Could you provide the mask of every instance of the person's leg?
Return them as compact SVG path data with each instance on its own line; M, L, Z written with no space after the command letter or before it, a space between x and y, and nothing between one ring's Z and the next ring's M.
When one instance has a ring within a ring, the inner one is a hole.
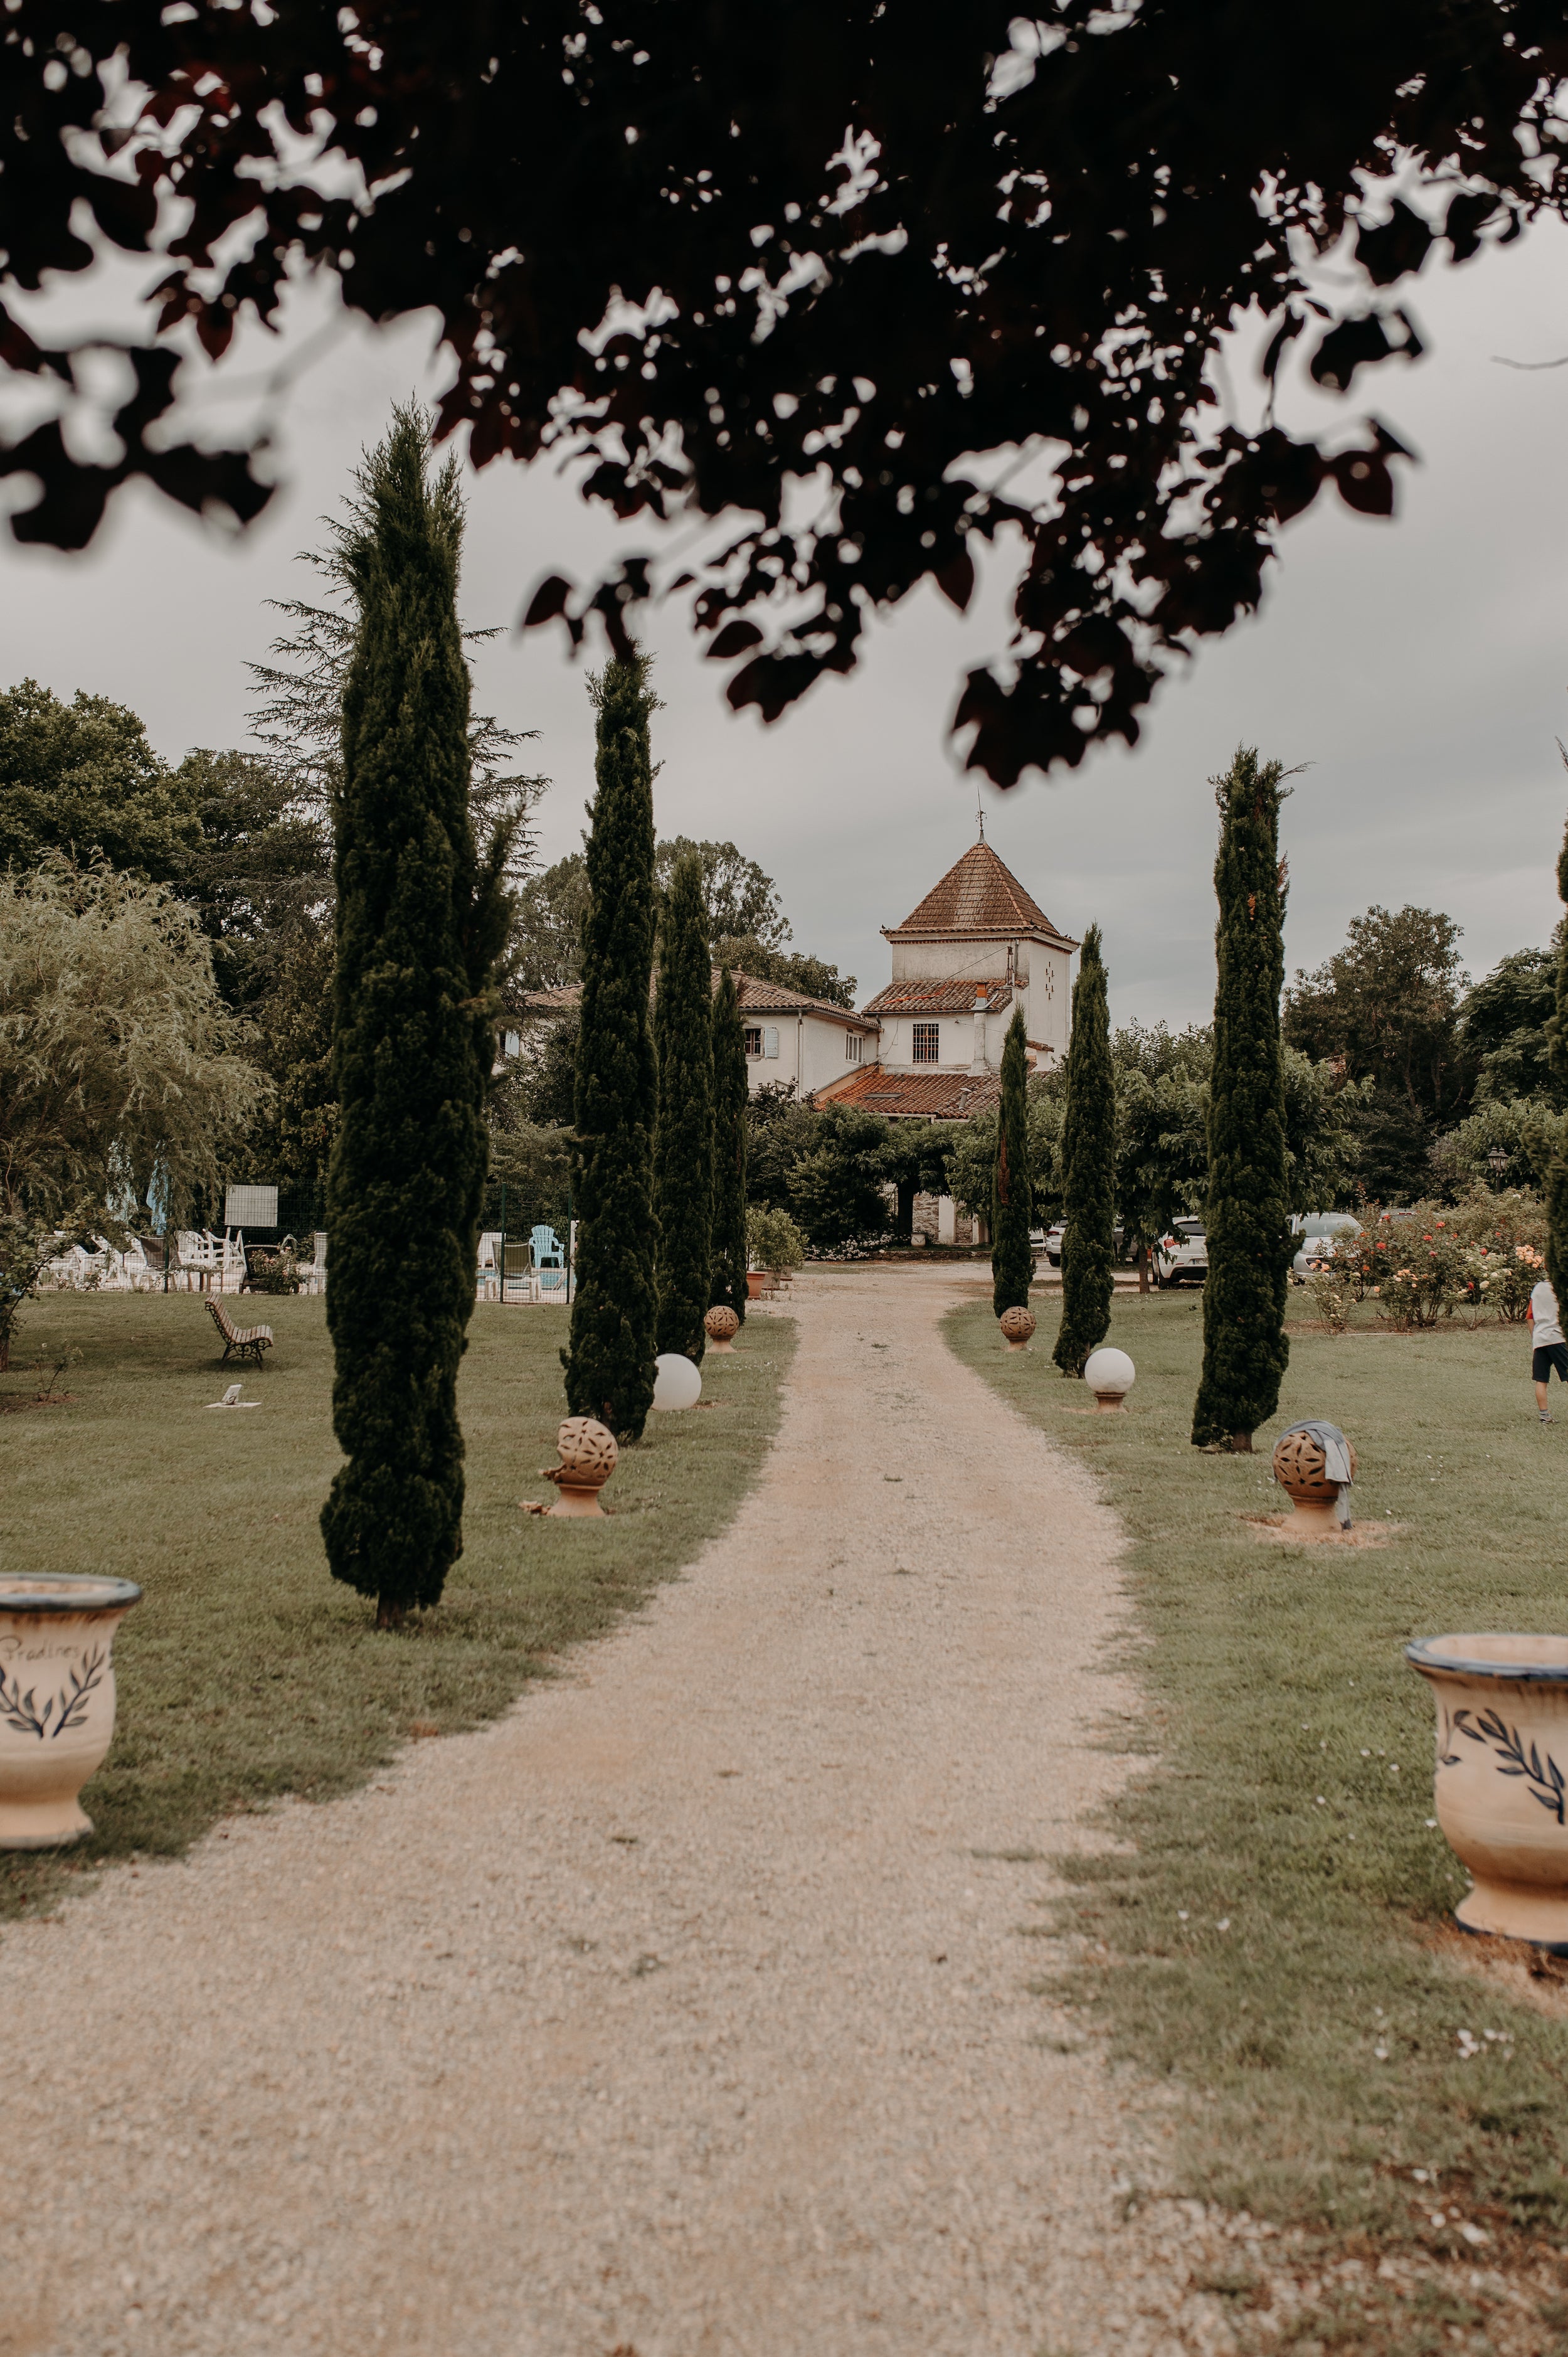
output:
M1540 1414L1543 1420L1549 1420L1548 1384L1543 1381L1539 1381L1534 1383L1535 1397Z

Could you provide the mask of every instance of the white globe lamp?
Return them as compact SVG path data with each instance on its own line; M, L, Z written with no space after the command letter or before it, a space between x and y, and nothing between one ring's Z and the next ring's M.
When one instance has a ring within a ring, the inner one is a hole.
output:
M1130 1356L1120 1349L1101 1347L1090 1353L1084 1366L1083 1379L1095 1396L1096 1413L1122 1413L1125 1395L1135 1381L1135 1366Z
M660 1353L656 1360L656 1379L651 1405L654 1410L667 1412L692 1408L698 1403L702 1390L702 1377L699 1368L691 1359L681 1353Z

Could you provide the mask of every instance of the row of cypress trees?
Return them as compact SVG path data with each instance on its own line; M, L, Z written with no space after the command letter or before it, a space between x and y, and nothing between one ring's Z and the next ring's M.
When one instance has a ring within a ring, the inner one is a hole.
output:
M586 855L590 903L584 931L584 978L575 1092L575 1192L580 1225L570 1340L563 1353L570 1412L597 1417L626 1442L639 1438L651 1405L657 1354L704 1355L706 1310L722 1302L744 1319L746 1300L746 1115L748 1086L738 996L727 969L714 992L700 858L693 852L677 863L661 920L656 904L650 719L659 702L650 687L647 657L613 660L590 685L596 707L596 793ZM656 933L659 986L652 990Z

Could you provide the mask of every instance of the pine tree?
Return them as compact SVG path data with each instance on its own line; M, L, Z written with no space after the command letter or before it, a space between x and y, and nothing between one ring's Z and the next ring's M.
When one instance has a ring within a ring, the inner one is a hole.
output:
M993 1313L999 1318L1011 1307L1027 1307L1029 1287L1034 1271L1034 1255L1030 1241L1033 1193L1027 1131L1026 1031L1022 1006L1015 1010L1005 1039L1001 1069L1001 1096L993 1188Z
M1053 1357L1065 1376L1079 1377L1088 1356L1108 1330L1112 1293L1115 1148L1115 1096L1101 929L1094 924L1084 938L1073 1002L1061 1147L1065 1229L1062 1248L1062 1315Z
M347 1456L320 1518L332 1575L378 1600L378 1626L398 1626L409 1609L435 1604L462 1543L463 1453L455 1388L475 1295L478 1232L488 1159L483 1103L493 1056L493 975L509 914L501 877L510 846L503 832L479 864L469 815L468 679L456 604L463 515L456 460L430 476L428 422L413 408L397 410L388 438L362 463L343 551L360 613L343 701L343 772L335 804L336 952L333 1057L340 1119L327 1182L333 1271L327 1314L335 1347L334 1428Z
M1204 1357L1192 1431L1193 1445L1251 1452L1254 1431L1274 1415L1289 1351L1283 1329L1290 1254L1287 1139L1280 1007L1284 978L1283 928L1285 888L1277 835L1283 772L1279 762L1259 763L1256 749L1239 748L1230 772L1213 781L1222 819L1215 877L1219 910L1213 1058L1208 1125L1208 1276L1204 1295Z
M663 915L654 1028L659 1077L659 1105L654 1144L654 1203L659 1231L657 1341L660 1353L683 1353L700 1364L707 1344L703 1320L711 1297L714 1194L714 1084L713 992L701 859L693 850L676 863Z
M710 1306L729 1306L744 1324L747 1301L746 1194L747 1122L749 1086L738 995L731 972L725 967L713 1004L714 1124L714 1196Z
M1568 1307L1568 1148L1558 1146L1547 1166L1545 1186L1548 1231L1546 1247L1547 1272L1561 1308ZM1568 920L1567 916L1559 926L1554 1014L1547 1022L1550 1069L1560 1084L1568 1084ZM1568 834L1566 831L1558 866L1559 897L1568 903Z
M575 1197L579 1227L569 1350L563 1352L570 1412L596 1417L626 1442L639 1438L651 1403L656 1350L655 1227L651 1161L658 1088L649 1006L654 927L654 838L649 719L660 704L648 685L649 658L613 661L588 683L596 716L596 795L586 856L589 904L583 931L583 980L575 1097Z

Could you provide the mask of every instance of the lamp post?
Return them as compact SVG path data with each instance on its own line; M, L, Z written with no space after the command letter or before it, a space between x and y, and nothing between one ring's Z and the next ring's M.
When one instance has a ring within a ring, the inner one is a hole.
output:
M1502 1177L1511 1162L1513 1157L1498 1146L1488 1152L1487 1159L1495 1184L1500 1182Z

